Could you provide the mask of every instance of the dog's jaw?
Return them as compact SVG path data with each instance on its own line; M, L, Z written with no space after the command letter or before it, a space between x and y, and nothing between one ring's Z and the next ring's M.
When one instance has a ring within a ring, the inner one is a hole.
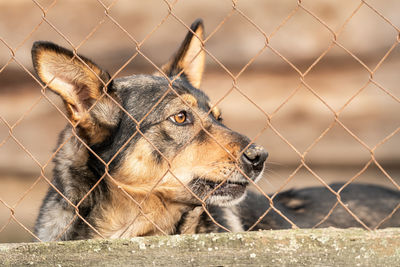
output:
M243 176L240 171L234 171L228 179L221 180L220 182L216 182L215 179L199 178L195 178L189 183L189 187L197 196L203 200L208 204L224 207L233 206L241 202L245 198L246 194L247 188L250 183L249 178L255 183L259 181L263 175L264 170L266 166L264 166L261 171L248 178Z
M246 188L241 195L239 197L235 198L233 196L227 195L211 195L207 200L207 202L208 204L222 207L229 207L234 206L238 204L245 199L247 192Z

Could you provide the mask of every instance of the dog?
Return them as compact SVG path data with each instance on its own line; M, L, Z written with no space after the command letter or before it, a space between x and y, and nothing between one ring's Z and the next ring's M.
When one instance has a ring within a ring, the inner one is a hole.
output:
M176 55L164 65L159 75L136 75L110 80L110 75L86 57L75 55L71 51L49 42L35 42L32 48L33 67L42 83L62 98L70 122L59 136L58 149L54 159L54 175L52 184L41 207L35 228L36 235L41 241L81 239L100 237L111 238L197 232L194 228L201 228L199 205L233 206L245 197L246 188L250 181L255 182L262 176L267 153L263 148L252 143L247 137L231 130L222 123L220 110L209 102L209 98L199 89L204 66L205 54L202 45L204 27L201 20L197 20L192 25Z
M221 112L200 89L206 52L202 49L204 27L201 20L195 20L176 54L153 75L135 75L112 79L108 73L89 59L50 42L34 42L32 49L32 59L35 72L44 86L59 95L63 101L69 123L60 135L54 160L53 180L41 206L35 227L35 234L40 241L85 239L94 238L122 238L163 234L181 234L268 229L280 229L289 227L288 220L271 211L256 226L252 226L270 206L270 202L263 196L247 190L248 185L256 182L262 177L268 155L265 149L253 143L245 136L230 129L223 124ZM326 197L326 205L334 204L336 198L328 197L319 187L320 192L296 191L283 192L274 199L276 205L288 219L296 223L295 216L302 216L307 223L299 224L305 227L312 227L308 215L318 218L327 210L316 210L309 204ZM392 192L390 205L399 200L399 192ZM371 186L368 192L373 194L383 188ZM367 208L371 210L373 205L369 203ZM356 196L349 193L350 200ZM356 184L349 187L359 189Z

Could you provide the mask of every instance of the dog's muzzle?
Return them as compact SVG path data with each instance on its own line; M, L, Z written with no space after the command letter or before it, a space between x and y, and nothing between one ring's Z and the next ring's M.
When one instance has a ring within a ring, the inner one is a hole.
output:
M263 170L264 164L268 156L268 153L263 147L252 144L249 147L246 151L244 151L241 157L241 161L247 171L256 175L257 175Z

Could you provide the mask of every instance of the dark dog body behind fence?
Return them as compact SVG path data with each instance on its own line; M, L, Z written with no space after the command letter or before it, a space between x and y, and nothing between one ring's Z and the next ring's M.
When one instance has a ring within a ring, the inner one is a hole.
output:
M32 52L35 70L44 84L61 96L67 109L67 115L73 126L68 125L60 136L58 150L55 159L54 179L41 208L35 231L41 241L80 239L99 237L111 238L163 234L212 232L229 230L236 231L251 229L277 229L291 227L287 219L302 227L311 227L321 221L336 201L336 197L324 188L305 189L280 193L273 199L274 205L286 218L272 210L256 225L252 226L270 208L269 202L264 196L251 193L246 196L246 187L259 179L262 175L267 154L264 149L251 143L248 138L229 129L222 124L219 110L209 102L208 97L199 89L203 70L205 53L202 49L203 27L201 21L195 21L176 56L161 69L163 74L153 75L137 75L111 80L109 74L84 57L75 55L70 51L46 42L35 43ZM393 210L400 201L400 193L374 186L350 185L340 194L353 210L360 210L359 218L369 226L374 227ZM360 225L355 219L339 205L333 213L321 226L351 227ZM399 226L400 216L395 214L382 226ZM382 202L384 208L376 206L377 202ZM341 188L337 185L332 188L336 191ZM324 203L318 208L317 203Z

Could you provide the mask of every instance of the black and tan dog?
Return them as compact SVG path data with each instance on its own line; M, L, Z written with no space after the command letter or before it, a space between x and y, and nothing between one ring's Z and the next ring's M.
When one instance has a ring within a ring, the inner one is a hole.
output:
M204 66L205 53L202 48L203 32L203 23L199 20L194 23L177 53L162 69L163 74L153 75L136 75L110 80L110 75L88 59L49 42L36 42L32 49L33 65L42 83L63 99L70 122L59 137L59 148L54 159L54 178L40 210L35 229L37 235L41 241L81 239L101 237L112 238L162 234L211 232L224 230L241 231L252 225L269 206L269 202L251 192L244 201L247 185L262 176L267 153L263 148L251 143L248 138L231 130L222 124L220 112L199 89ZM287 191L277 197L277 205L287 217L300 216L318 218L318 214L325 214L328 210L308 209L307 196ZM288 227L287 221L270 212L255 229L275 229ZM294 208L286 198L300 199ZM308 196L315 199L324 198L315 192ZM391 203L399 200L399 194L394 193ZM210 214L203 211L202 203L206 204ZM336 199L327 199L327 205ZM214 220L220 223L221 227L215 224Z
M57 190L51 187L42 205L36 227L37 236L42 240L91 238L98 236L88 225L92 225L101 236L111 238L150 235L164 233L195 232L199 225L193 227L181 220L195 219L200 209L196 209L204 198L207 204L222 206L232 206L244 198L249 179L256 181L262 174L267 154L263 148L250 143L248 138L229 129L222 124L219 110L210 103L208 98L199 88L204 65L205 53L202 49L203 25L200 20L195 22L175 57L162 68L163 73L175 81L171 82L164 76L136 75L110 81L110 75L84 56L77 57L70 51L48 42L37 42L33 45L32 54L34 67L41 81L62 98L72 125L68 125L61 134L59 140L60 150L56 153L53 185ZM76 211L71 203L79 207L79 216L75 217Z

